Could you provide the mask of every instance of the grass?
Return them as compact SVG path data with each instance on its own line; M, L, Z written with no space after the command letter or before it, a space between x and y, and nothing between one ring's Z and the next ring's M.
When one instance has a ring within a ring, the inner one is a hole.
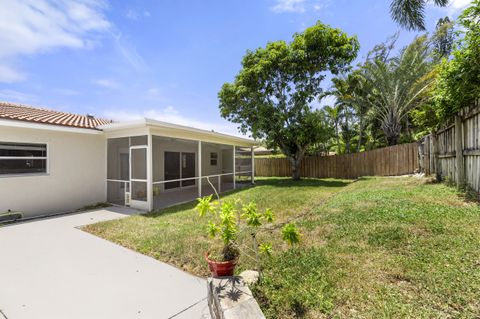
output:
M265 261L263 282L253 290L267 318L480 318L480 209L477 204L465 202L453 189L441 184L433 184L419 178L363 178L356 182L311 179L294 182L287 179L261 179L257 187L226 195L256 201L260 208L270 207L276 212L278 224L299 216L296 221L302 233L302 244L292 250L284 244L277 232L264 232L261 236L274 244L274 255ZM87 226L88 231L201 276L207 275L207 268L201 254L211 247L203 232L203 220L199 219L189 204L162 211L152 215L139 216ZM240 260L240 270L253 267L253 263L248 257Z

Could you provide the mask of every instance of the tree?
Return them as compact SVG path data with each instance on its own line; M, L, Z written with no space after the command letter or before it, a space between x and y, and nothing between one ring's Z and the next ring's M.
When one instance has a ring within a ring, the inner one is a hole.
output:
M392 0L390 7L390 11L392 19L399 24L404 28L408 30L412 30L421 31L425 30L425 8L429 0ZM449 3L449 0L433 0L432 2L437 6L444 7Z
M464 107L471 105L480 98L480 4L480 0L474 0L471 5L462 14L459 19L459 23L464 33L464 37L459 39L456 44L455 49L452 53L453 58L449 61L444 59L439 68L438 77L434 94L435 108L439 118L443 120L447 119Z
M340 113L341 111L339 106L337 105L332 106L326 106L325 105L324 110L329 121L329 125L333 127L336 141L336 154L340 153L340 144L339 127L341 118Z
M357 69L345 75L332 79L333 85L333 90L329 93L337 99L335 104L343 118L342 129L342 135L346 148L346 153L351 153L352 140L355 138L355 130L351 129L356 125L358 127L357 138L357 152L360 151L363 141L363 136L366 118L369 107L368 98L369 100L369 92L368 83L361 69ZM386 58L385 51L386 47L375 46L383 53L380 55Z
M269 146L280 148L290 161L292 166L292 179L300 179L300 164L308 147L326 138L327 127L324 113L313 109L311 105L323 91L320 85L325 78L327 71L336 74L346 70L351 62L356 57L359 47L357 37L350 37L340 30L318 22L303 32L294 34L292 42L280 41L267 43L266 47L247 52L242 61L242 68L235 78L234 83L225 83L219 93L220 110L222 117L240 125L240 130L244 133L251 132L252 137L265 140Z
M453 28L453 24L448 17L439 19L437 23L436 30L432 38L432 40L435 52L439 58L449 57L453 47L454 39Z
M425 102L426 97L423 93L428 89L432 82L432 77L427 75L432 71L433 65L431 58L431 52L426 35L415 39L412 44L403 49L400 55L386 62L379 60L368 62L364 65L366 79L372 89L371 98L368 100L371 105L376 117L381 123L381 127L384 133L388 145L395 145L399 143L402 130L402 124L408 123L408 119L409 111L415 107Z

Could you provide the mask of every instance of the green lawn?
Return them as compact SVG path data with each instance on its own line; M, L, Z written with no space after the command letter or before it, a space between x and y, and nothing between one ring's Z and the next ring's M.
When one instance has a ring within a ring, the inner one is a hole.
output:
M480 207L474 203L466 203L451 187L413 178L365 178L353 183L349 181L309 179L295 182L285 179L263 179L258 181L258 186L227 195L245 200L255 200L260 208L272 208L277 216L276 224L295 218L302 233L302 243L297 249L290 249L282 241L277 231L263 231L260 237L273 243L274 253L271 259L266 260L262 284L254 287L254 292L267 318L290 318L294 317L319 318L480 318ZM151 215L133 217L87 226L87 231L202 276L207 275L207 267L201 255L210 247L203 231L204 220L200 219L192 208L195 204L186 204ZM240 270L253 267L251 259L243 257L240 261Z

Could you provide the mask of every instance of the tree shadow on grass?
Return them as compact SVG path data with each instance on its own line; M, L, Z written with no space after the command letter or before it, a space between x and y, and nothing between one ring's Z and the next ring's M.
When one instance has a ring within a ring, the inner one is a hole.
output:
M182 211L194 209L197 204L197 199L193 199L190 201L163 208L156 209L147 213L141 215L149 218L154 218L163 215L168 215L177 213ZM240 188L223 192L220 194L220 198L230 195L242 192L246 190L250 189L255 186L245 186Z
M264 186L269 186L282 188L289 187L329 187L338 188L348 186L352 181L329 179L318 179L312 178L297 180L293 180L289 178L282 178L278 177L266 178L261 178L257 179L253 187ZM163 215L168 215L177 213L183 211L193 209L197 203L197 199L193 199L193 200L168 207L157 209L151 212L141 215L148 218L154 218ZM235 190L231 190L221 193L220 196L222 198L226 196L246 191L252 189L252 185L248 187L242 187Z
M325 179L307 178L299 180L293 180L289 178L279 178L273 177L271 178L262 178L257 180L256 183L257 186L265 185L277 187L344 187L350 184L352 182L345 180Z

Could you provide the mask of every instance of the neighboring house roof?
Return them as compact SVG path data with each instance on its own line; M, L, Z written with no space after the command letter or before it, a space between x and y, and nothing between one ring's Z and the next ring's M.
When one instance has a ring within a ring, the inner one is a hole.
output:
M5 119L45 124L55 125L78 128L93 129L97 129L97 126L108 124L113 122L111 120L96 118L90 115L81 115L34 107L14 103L4 102L0 102L0 119Z

